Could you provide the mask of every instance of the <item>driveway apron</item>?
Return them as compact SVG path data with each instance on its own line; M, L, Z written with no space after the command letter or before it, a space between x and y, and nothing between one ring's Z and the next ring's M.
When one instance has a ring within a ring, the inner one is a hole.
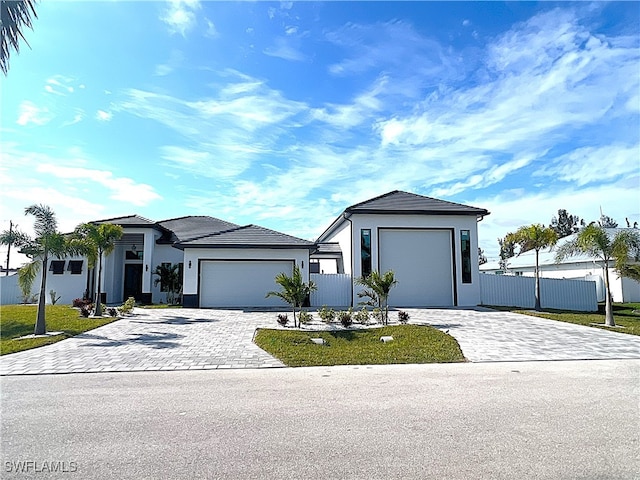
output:
M640 337L617 332L540 318L527 315L496 311L479 307L467 309L405 309L411 314L411 323L431 325L452 335L458 342L466 358L472 362L570 360L640 359Z
M0 357L0 375L130 371L284 367L282 363L255 345L252 340L256 328L275 325L274 312L249 312L226 310L186 309L135 309L133 315L54 344Z

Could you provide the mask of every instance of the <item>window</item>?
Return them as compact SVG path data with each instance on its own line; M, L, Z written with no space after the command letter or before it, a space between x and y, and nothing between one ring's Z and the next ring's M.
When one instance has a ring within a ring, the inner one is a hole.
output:
M361 229L361 273L363 277L370 275L372 270L371 255L371 229Z
M67 270L71 272L72 275L78 275L82 273L82 269L83 261L81 260L70 260L69 263Z
M65 260L52 260L50 264L49 270L53 272L54 275L60 275L64 273Z
M320 264L318 260L310 260L309 269L310 267L310 273L320 274Z
M143 251L139 251L127 250L125 254L125 259L128 260L142 260L143 256Z
M461 230L461 244L462 266L462 283L472 283L471 272L472 269L471 264L471 255L470 234L470 230Z

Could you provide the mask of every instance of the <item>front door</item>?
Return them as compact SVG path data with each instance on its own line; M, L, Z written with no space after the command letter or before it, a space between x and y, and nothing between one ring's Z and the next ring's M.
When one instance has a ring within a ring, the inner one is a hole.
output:
M142 264L125 264L124 277L124 281L123 300L126 301L129 297L133 297L140 301L142 289Z

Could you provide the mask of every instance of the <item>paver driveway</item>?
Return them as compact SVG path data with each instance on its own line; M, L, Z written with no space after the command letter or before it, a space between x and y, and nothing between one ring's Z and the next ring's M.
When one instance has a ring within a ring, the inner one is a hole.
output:
M0 357L0 375L84 372L282 367L282 363L257 347L251 340L257 327L276 327L274 312L249 312L225 310L175 309L156 310L136 309L134 315L52 345ZM640 358L640 337L516 314L478 308L474 309L407 309L411 316L411 323L432 325L448 333L457 339L466 358L474 362L549 360L616 359ZM307 328L326 328L324 323Z

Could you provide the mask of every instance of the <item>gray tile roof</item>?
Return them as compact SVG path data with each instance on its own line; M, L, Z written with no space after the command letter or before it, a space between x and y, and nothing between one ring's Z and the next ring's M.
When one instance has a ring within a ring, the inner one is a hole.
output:
M128 226L143 227L154 227L157 223L141 216L137 215L129 215L127 216L117 217L95 221L91 223L99 224L108 223L119 225L124 227Z
M484 209L442 200L406 192L396 190L374 198L351 206L344 210L348 213L369 214L419 214L450 215L489 215L488 211Z
M311 249L315 247L315 243L262 227L255 225L246 225L215 233L179 242L173 246L180 249L189 248L295 248Z
M316 248L311 254L316 257L322 257L333 258L337 256L342 256L342 251L340 245L336 242L327 242L323 243L317 243Z
M178 242L233 229L239 227L239 225L216 218L208 216L186 216L178 218L168 219L156 223L174 233L170 236L166 236L161 239L160 243L171 243Z

